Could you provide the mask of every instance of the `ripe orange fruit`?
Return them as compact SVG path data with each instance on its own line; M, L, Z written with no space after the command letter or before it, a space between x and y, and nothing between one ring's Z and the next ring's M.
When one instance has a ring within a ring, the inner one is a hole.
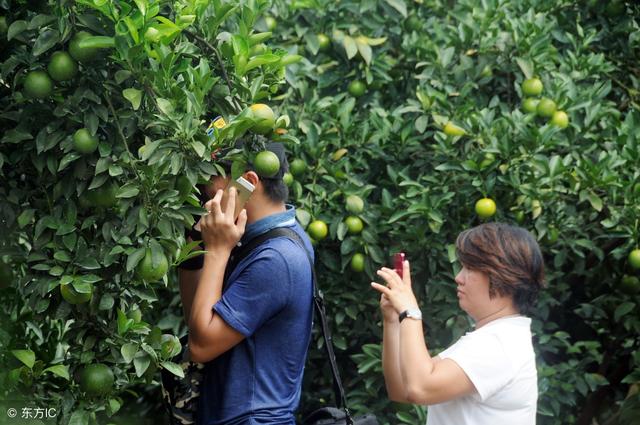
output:
M421 29L423 24L422 20L416 15L412 13L405 21L405 28L409 31L417 31Z
M346 199L346 210L354 214L358 214L362 212L364 209L364 202L359 196L355 195L349 195Z
M265 16L264 19L265 23L267 27L268 31L273 31L275 30L277 26L277 22L275 18L271 16Z
M567 114L563 111L555 111L551 119L551 124L557 127L562 129L566 128L569 124L569 119Z
M488 198L482 198L476 202L475 207L475 211L478 216L482 219L487 219L493 216L496 212L496 204L492 199Z
M532 98L525 98L522 103L522 107L525 112L527 113L534 114L537 112L537 108L539 101L538 99Z
M522 91L525 96L537 96L541 94L543 90L543 85L540 79L536 78L530 78L525 80L524 80L521 87Z
M28 97L39 99L44 99L51 95L53 88L53 82L47 73L43 71L30 71L27 75L24 81L24 88Z
M365 258L364 254L360 253L355 253L351 259L350 264L350 268L355 272L359 273L364 271L365 265Z
M328 232L328 228L325 222L319 220L315 220L309 224L307 230L312 239L319 241L323 239L327 236Z
M444 133L449 136L462 136L465 134L465 130L449 121L444 127L443 130Z
M64 81L72 79L77 74L78 68L77 64L67 52L61 51L57 51L52 54L47 70L52 79L56 81Z
M252 131L259 134L265 135L273 131L275 123L275 113L268 105L264 104L254 104L249 107L252 113L255 120L255 124L251 128Z
M630 266L634 268L635 269L640 269L640 249L636 248L629 253L628 259Z
M330 46L331 42L328 36L322 33L321 33L317 35L317 36L319 48L320 51L326 51Z
M142 319L142 314L140 308L136 306L130 310L127 315L127 317L131 319L136 323L140 323Z
M288 172L286 172L283 176L283 181L287 186L291 186L292 183L293 185L294 179L294 178L292 174Z
M624 293L631 295L635 294L640 292L640 280L637 276L633 276L625 275L621 280L620 286L620 290Z
M553 100L546 98L542 98L539 102L536 111L538 115L542 117L549 118L553 116L556 111L557 106Z
M92 136L86 128L83 128L76 131L73 136L73 140L74 148L79 152L83 154L88 154L92 153L97 149L98 145L98 140L97 136Z
M305 173L307 169L307 165L305 161L303 159L297 158L291 162L289 169L290 173L295 177L298 177Z
M96 189L87 192L86 197L91 204L97 207L109 208L115 206L117 202L116 194L118 190L118 186L112 182L104 185Z
M81 293L76 291L72 284L65 284L60 286L60 291L62 296L68 303L73 305L82 304L87 302L91 300L92 294L92 290L88 293Z
M259 176L268 178L276 175L280 169L280 162L278 156L273 152L266 150L258 153L255 158L253 163L255 170Z
M366 89L366 86L362 81L358 80L354 80L349 83L348 87L348 91L352 96L356 97L356 98L361 96L365 93Z
M148 282L154 282L162 279L168 270L169 264L166 256L162 252L158 264L153 264L153 258L151 249L147 249L145 255L138 265L137 268L137 273L139 277Z
M363 230L364 224L360 218L355 216L350 216L345 219L345 223L348 229L348 233L351 234L357 234L361 232Z
M151 43L155 43L159 42L162 35L160 31L156 28L152 27L150 27L145 31L144 35L144 39L148 42Z
M90 364L84 367L80 374L80 389L90 395L98 396L108 394L113 388L115 379L113 373L109 367L100 363L95 364Z
M547 233L546 237L546 241L551 244L552 244L556 243L559 237L559 231L556 227L552 226L550 226Z
M80 62L85 62L89 61L93 59L98 55L99 49L92 47L80 47L79 42L88 37L92 36L91 34L85 31L79 31L73 38L69 44L69 52L72 57L76 60Z

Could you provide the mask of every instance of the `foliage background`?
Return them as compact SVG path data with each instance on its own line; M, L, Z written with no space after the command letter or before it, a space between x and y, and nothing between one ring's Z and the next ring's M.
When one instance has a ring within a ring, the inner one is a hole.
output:
M627 254L637 246L640 185L638 138L639 8L630 2L485 0L481 1L252 1L244 3L213 1L0 1L0 5L9 25L0 49L0 129L2 259L14 273L9 286L0 292L4 308L0 336L1 387L7 398L29 388L38 403L60 406L60 423L125 423L132 413L152 418L160 409L158 368L167 367L175 338L184 332L174 271L161 283L143 282L132 272L148 248L175 261L185 253L183 231L198 210L193 194L179 190L177 176L188 176L190 186L218 171L207 158L212 151L242 134L250 124L241 112L251 103L266 102L291 120L287 140L291 156L304 159L309 166L292 184L292 199L303 225L316 218L329 223L330 236L316 245L320 280L329 303L338 355L352 406L357 411L373 411L387 423L424 423L424 409L386 402L380 366L380 318L370 280L395 251L404 250L412 263L415 285L425 316L429 347L435 354L469 329L470 322L456 305L453 277L457 269L452 246L458 232L480 222L473 209L476 200L488 195L499 206L494 220L519 223L537 235L546 258L548 286L533 316L539 376L539 424L634 423L638 415L640 373L638 292L620 285L623 275L638 275L626 262ZM24 98L21 83L28 70L45 68L52 51L63 49L78 29L115 37L115 49L104 51L98 63L80 65L80 72L71 82L57 83L52 97L41 101ZM544 82L544 93L570 115L570 126L562 131L521 110L521 81L535 74ZM318 344L309 354L302 405L304 412L331 401L330 374ZM106 362L116 374L116 391L106 398L86 398L74 378L84 363ZM363 233L347 235L345 197L353 193L365 200ZM98 152L84 157L72 150L71 134L83 126L100 137ZM70 279L77 288L94 288L90 304L72 306L61 299L57 286ZM215 115L225 116L230 130L212 142L202 131ZM356 251L366 254L365 274L353 272L348 264ZM441 131L449 120L466 129L466 136L452 138ZM348 84L355 79L367 83L364 96L349 95ZM258 41L249 34L273 29L273 38ZM150 26L162 33L158 41L143 37ZM329 35L331 46L321 51L317 35ZM135 308L142 310L142 322L130 318ZM97 206L89 194L102 188Z

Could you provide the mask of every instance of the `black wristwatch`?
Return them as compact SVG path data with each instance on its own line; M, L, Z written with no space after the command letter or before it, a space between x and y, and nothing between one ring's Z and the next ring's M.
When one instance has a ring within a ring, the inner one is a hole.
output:
M399 315L399 322L402 322L405 318L409 318L417 320L422 320L422 314L420 309L418 308L412 308L404 311Z

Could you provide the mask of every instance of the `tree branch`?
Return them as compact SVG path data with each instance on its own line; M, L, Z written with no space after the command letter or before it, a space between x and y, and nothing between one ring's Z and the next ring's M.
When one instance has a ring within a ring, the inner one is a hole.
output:
M236 110L235 112L238 113L242 110L242 108L233 94L233 90L232 85L221 57L216 47L214 46L202 37L184 28L183 32L194 39L205 45L205 47L211 51L214 55L221 69L223 77L229 89L230 94L232 98L232 106L234 106Z

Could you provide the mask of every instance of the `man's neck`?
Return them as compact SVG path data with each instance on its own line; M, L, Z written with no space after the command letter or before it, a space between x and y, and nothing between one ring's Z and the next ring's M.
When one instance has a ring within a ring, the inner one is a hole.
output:
M268 216L275 214L281 213L286 211L286 207L284 203L273 203L265 202L257 208L252 209L251 213L248 212L247 221L248 225L254 223Z

